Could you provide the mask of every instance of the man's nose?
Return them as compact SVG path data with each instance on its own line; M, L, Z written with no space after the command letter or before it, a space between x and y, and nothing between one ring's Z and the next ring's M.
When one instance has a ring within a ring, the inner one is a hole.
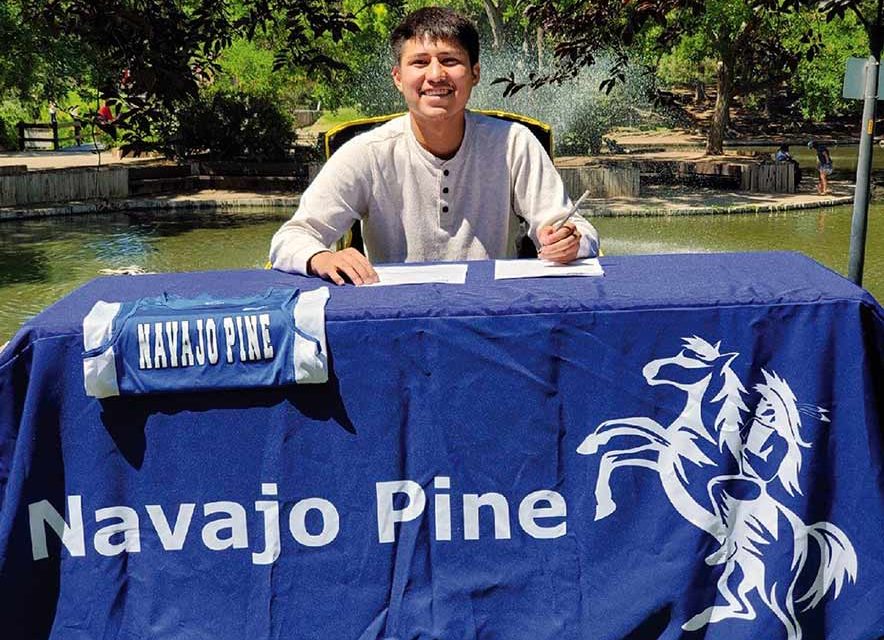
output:
M428 67L427 72L428 79L433 80L444 80L447 74L444 66L436 59L432 59Z

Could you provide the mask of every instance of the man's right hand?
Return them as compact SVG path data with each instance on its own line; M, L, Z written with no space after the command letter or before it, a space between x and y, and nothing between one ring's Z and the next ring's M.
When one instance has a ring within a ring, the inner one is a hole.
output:
M345 285L348 279L354 285L370 284L380 282L377 274L368 259L354 248L349 247L340 251L331 252L325 251L315 254L308 260L307 267L308 273L331 281L338 285Z

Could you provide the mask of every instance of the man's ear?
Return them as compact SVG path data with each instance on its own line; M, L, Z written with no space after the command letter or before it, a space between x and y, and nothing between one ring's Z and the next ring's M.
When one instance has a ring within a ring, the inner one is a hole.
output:
M394 83L398 91L402 92L401 69L397 63L392 69L391 73Z
M472 70L473 76L472 85L475 86L479 83L480 77L480 63L473 64Z

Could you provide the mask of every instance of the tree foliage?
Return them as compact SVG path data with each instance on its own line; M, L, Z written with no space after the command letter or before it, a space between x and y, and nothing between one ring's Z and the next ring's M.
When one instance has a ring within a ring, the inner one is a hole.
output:
M247 96L272 102L283 112L320 100L324 108L354 106L365 113L387 113L404 107L390 80L389 33L406 13L436 0L132 0L10 0L0 3L0 37L5 51L0 58L0 118L10 123L28 112L35 119L51 100L68 105L74 89L90 89L91 100L80 112L133 149L173 152L179 139L180 118L217 94ZM483 42L483 86L503 75L504 95L510 98L525 87L558 83L602 59L607 74L600 84L608 93L639 66L657 68L658 76L667 82L719 82L719 95L770 96L771 88L789 85L798 93L805 116L817 118L851 108L840 97L841 76L847 55L864 55L881 43L879 0L454 0L444 3L467 15L478 25ZM106 100L117 117L112 124L97 122L95 111ZM728 100L716 109L718 143L727 125ZM582 120L608 122L611 109L604 109ZM551 48L557 62L551 67L544 55Z
M89 80L88 52L78 45L77 39L68 33L59 33L53 38L45 38L41 31L26 28L25 5L17 2L1 2L0 7L0 40L2 47L0 58L0 93L28 99L35 95L47 100L64 94L80 83Z
M717 87L717 100L707 139L707 153L720 153L729 118L730 99L736 93L770 92L771 87L802 78L804 88L831 96L831 72L814 79L809 71L815 67L811 62L820 54L833 52L824 45L816 15L823 15L829 23L851 13L866 29L873 49L880 38L872 25L881 15L881 2L864 0L616 0L559 0L551 2L527 0L526 16L556 37L555 55L559 64L551 73L531 75L526 79L507 77L505 93L510 94L526 86L537 87L573 75L578 69L595 64L600 53L612 57L615 62L608 77L601 83L607 91L626 76L630 62L639 54L655 56L683 78L692 76L685 69L706 69L706 80L710 69L705 60L713 62ZM842 59L838 72L844 68Z
M262 161L276 161L285 159L292 124L280 110L277 103L270 99L245 93L228 91L218 91L208 95L200 96L187 112L180 114L178 130L175 138L176 156L207 155L213 159L232 159L243 158Z
M814 11L824 16L826 22L841 21L850 15L863 29L867 37L866 52L879 60L884 46L884 1L880 0L752 0L755 9L795 15L803 11Z
M799 61L794 73L788 80L788 84L797 97L798 105L804 117L815 120L822 120L829 116L840 116L857 110L861 105L857 101L844 99L841 94L846 60L852 56L868 56L868 41L863 28L850 13L844 19L826 20L824 15L818 12L805 10L787 17L788 22L811 22L814 35L812 42L800 36L800 32L793 30L784 30L784 46L796 52Z
M318 72L339 67L341 63L328 56L320 45L324 39L340 40L346 33L357 29L353 19L335 3L315 0L109 0L99 3L88 0L44 0L35 2L17 0L24 22L45 38L72 38L76 46L86 52L99 98L111 105L115 118L113 123L95 122L109 133L121 132L127 147L135 151L154 149L170 153L175 152L167 140L174 130L176 113L191 106L198 97L200 86L209 82L217 71L219 56L238 37L253 38L257 35L275 32L283 42L274 62L276 69L296 64Z
M629 63L640 45L660 56L678 47L697 63L704 57L712 57L716 63L717 101L707 141L707 153L721 153L724 132L728 124L729 106L735 80L739 78L739 67L750 68L752 52L773 51L768 41L765 47L754 46L761 37L763 21L744 0L628 0L617 2L610 0L588 0L583 2L552 3L532 3L526 12L547 30L560 36L554 52L560 64L554 74L529 79L534 86L572 74L581 67L594 64L600 51L609 53L615 60L611 75L603 81L603 88L608 91L625 77ZM515 90L517 85L510 79L509 91Z
M355 107L367 114L388 113L400 107L399 95L393 86L390 74L393 62L390 53L388 41L391 32L405 14L407 7L402 2L370 3L361 0L345 0L344 7L353 17L358 28L339 41L326 43L329 53L345 63L347 67L333 70L329 77L317 80L315 91L316 96L326 108Z

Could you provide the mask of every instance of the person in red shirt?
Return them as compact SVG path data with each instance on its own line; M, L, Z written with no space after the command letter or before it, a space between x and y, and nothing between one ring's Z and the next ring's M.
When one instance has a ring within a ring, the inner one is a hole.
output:
M115 119L106 101L98 110L97 114L99 121L106 124L111 122Z

